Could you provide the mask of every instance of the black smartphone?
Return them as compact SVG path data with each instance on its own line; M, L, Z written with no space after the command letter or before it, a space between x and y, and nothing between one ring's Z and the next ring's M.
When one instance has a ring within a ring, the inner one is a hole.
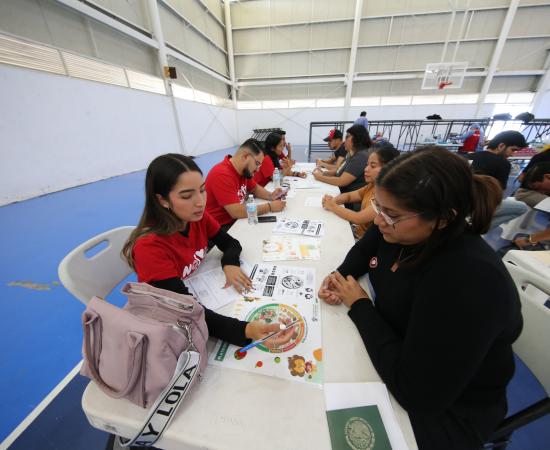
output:
M258 219L258 223L276 222L277 220L276 216L259 216Z

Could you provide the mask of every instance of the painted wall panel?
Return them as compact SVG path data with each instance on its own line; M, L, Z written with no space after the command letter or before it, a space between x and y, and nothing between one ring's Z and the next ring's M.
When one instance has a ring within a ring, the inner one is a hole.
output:
M550 48L550 38L546 39L532 39L508 40L498 65L499 70L516 70L539 69L543 69L546 58Z
M116 0L92 0L97 4L107 9L129 21L147 30L151 30L150 20L146 1L142 0L128 0L124 1Z
M545 35L550 35L550 6L538 6L540 7L526 8L519 8L516 13L510 32L511 36Z
M332 0L303 0L299 1L291 0L278 0L274 3L269 0L256 0L248 2L231 2L231 9L232 20L234 28L235 27L288 23L297 23L302 22L341 19L345 18L353 20L355 8L355 0L342 0L335 2Z
M0 204L5 204L118 175L144 169L155 156L163 153L180 151L179 143L171 101L168 97L131 89L8 66L0 64L0 115L4 118L0 123ZM187 153L196 155L234 146L236 140L236 110L175 99Z
M539 77L533 76L517 76L513 77L495 77L491 83L490 92L528 92L536 90L536 84Z
M115 64L154 75L158 74L156 56L150 48L112 29L93 20L88 20L79 14L52 1L36 0L2 0L0 4L0 30L19 36L49 45L68 50L79 54L96 58ZM86 27L89 22L90 28Z

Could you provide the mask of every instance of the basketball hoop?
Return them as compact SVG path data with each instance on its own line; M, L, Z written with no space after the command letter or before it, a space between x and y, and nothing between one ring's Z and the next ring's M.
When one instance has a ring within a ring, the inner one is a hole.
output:
M422 85L422 89L426 89L441 90L449 88L455 89L463 87L462 86L468 63L466 62L459 62L457 63L433 63L427 64Z

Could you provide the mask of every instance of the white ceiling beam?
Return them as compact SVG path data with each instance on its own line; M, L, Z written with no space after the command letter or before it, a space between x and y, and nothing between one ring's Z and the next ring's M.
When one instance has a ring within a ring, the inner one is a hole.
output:
M170 11L170 13L177 17L181 21L182 21L194 31L203 37L203 38L220 51L227 54L226 50L219 45L212 39L203 32L198 28L186 17L180 12L165 0L158 0L162 5L165 8Z
M205 12L213 18L221 27L225 28L225 24L215 15L213 11L211 11L209 7L205 4L203 0L197 0L198 3L204 8Z
M303 53L328 51L341 50L349 50L349 47L343 46L336 46L338 47L309 48L252 52L242 52L234 53L234 57L251 56L257 56L275 54L280 54ZM426 45L434 45L445 44L445 41L439 40L432 41L401 42L372 44L358 44L357 49L402 47ZM543 35L509 36L507 40L549 39L550 35L545 34ZM497 41L498 37L471 38L460 40L461 43L465 43ZM459 39L450 39L448 43L458 42Z
M167 55L168 55L198 69L212 77L229 85L231 85L231 81L227 78L223 76L209 68L197 62L193 59L186 56L180 51L173 47L167 46Z
M120 32L151 47L158 49L158 45L156 41L149 36L147 34L146 30L140 31L121 22L121 21L125 21L122 17L120 20L110 17L115 15L111 13L108 15L95 8L93 8L77 0L55 0L59 3L83 14Z
M185 154L185 146L178 113L172 90L171 81L165 76L164 69L168 66L168 62L164 37L159 13L157 0L147 0L147 5L153 31L153 37L157 42L158 46L157 53L161 77L163 79L167 93L171 100L172 111L174 116L175 126L177 131L181 154Z
M546 92L550 90L550 51L549 51L546 59L544 67L545 68L544 75L540 79L537 85L535 96L533 100L532 112L535 114L538 112L538 108L540 107Z
M230 8L230 4L229 0L224 2L225 26L226 36L228 65L231 84L231 98L234 106L236 109L237 104L235 68L233 47L232 32L232 26Z
M241 81L237 81L237 85L238 87L272 85L282 85L305 84L332 83L337 82L345 82L345 76L334 76L332 77L304 78L275 79L259 80Z
M346 89L343 114L344 114L343 120L346 120L351 102L351 97L352 93L357 51L358 41L361 22L361 16L363 4L363 0L356 0L355 16L352 37L348 71L346 78Z
M455 4L451 4L452 7L452 11L450 21L448 28L446 37L444 43L440 60L440 62L444 62L446 55L448 45L451 39L452 30L453 28L456 15L456 11L454 5Z
M135 26L131 27L122 23L125 21L122 17L118 20L112 17L117 15L111 13L107 14L103 13L100 7L93 8L77 0L56 0L57 2L66 6L95 20L114 29L155 49L158 49L158 44L156 40L147 35L147 30L138 31ZM231 81L206 66L195 61L176 49L171 48L167 48L166 54L174 58L194 67L210 76L230 85Z
M314 84L327 83L344 82L347 77L343 76L315 77L306 77L262 79L242 79L236 83L238 87L255 86L283 85L302 84ZM354 81L378 81L416 79L422 79L424 76L424 69L419 69L415 72L385 74L357 75L354 76ZM495 72L494 77L513 76L538 76L546 74L546 70L515 70L511 71L503 71ZM488 71L473 71L465 73L465 77L483 77L487 75Z
M520 0L511 0L504 22L501 29L500 35L495 47L488 70L488 73L484 81L479 95L476 109L475 118L479 118L487 93L488 93L500 59L505 44L519 4Z

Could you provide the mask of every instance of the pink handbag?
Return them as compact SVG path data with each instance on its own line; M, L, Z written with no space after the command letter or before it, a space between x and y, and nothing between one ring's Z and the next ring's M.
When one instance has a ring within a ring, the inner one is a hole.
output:
M144 283L127 283L121 291L128 296L128 301L122 309L97 297L92 298L83 314L83 362L81 374L94 380L107 395L116 398L124 398L142 407L151 407L148 419L140 433L122 445L151 445L158 439L185 395L206 367L208 331L203 307L192 297L153 287Z

